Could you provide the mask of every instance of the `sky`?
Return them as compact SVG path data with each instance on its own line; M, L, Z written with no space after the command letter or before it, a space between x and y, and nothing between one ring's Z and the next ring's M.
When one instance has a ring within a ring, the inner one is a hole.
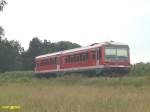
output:
M38 37L42 40L46 39L52 42L65 41L69 41L80 44L80 45L85 46L89 45L93 43L97 43L111 40L128 44L130 48L131 63L146 62L150 62L150 4L150 0L7 0L8 4L5 8L4 11L0 13L0 24L5 30L5 37L11 40L18 40L25 49L27 49L30 41L33 37Z

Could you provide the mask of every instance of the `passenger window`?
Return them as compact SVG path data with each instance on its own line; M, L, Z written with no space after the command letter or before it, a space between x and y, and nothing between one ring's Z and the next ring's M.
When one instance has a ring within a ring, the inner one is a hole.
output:
M92 51L92 60L95 60L96 54L95 56L95 51Z
M63 58L65 59L65 63L67 63L67 57Z
M80 61L82 61L82 53L80 53Z
M83 52L82 56L82 60L85 61L86 57L85 59L85 54Z
M70 58L70 54L68 57L68 63L72 62L70 61L71 59Z
M72 64L74 60L73 61L74 57L72 56L69 57L71 58L70 61Z
M97 60L101 59L100 58L100 49L98 47L97 52Z
M79 55L75 56L77 57L77 61L76 59L77 63L80 59L80 56Z
M56 56L54 59L54 64L56 64Z
M87 61L88 59L88 52L86 52L85 57Z

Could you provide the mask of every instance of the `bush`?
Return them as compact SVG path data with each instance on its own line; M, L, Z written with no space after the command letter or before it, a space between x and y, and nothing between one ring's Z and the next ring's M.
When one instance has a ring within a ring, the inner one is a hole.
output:
M137 76L150 75L150 63L138 63L134 65L133 65L131 70L130 75Z

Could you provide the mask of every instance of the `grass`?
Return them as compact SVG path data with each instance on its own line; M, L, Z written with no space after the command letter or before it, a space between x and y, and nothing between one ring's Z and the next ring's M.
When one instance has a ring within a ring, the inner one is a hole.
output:
M38 79L30 76L33 72L16 72L18 73L12 72L14 73L5 73L5 74L15 74L15 78L11 75L11 78L7 77L6 79L4 74L0 75L0 105L21 105L22 108L17 111L22 112L149 112L150 108L150 94L149 96L150 90L150 76L136 77L129 76L123 77L116 77L112 78L106 77L96 77L88 78L90 77L72 76L61 77L46 79ZM0 109L0 111L3 110L5 109Z

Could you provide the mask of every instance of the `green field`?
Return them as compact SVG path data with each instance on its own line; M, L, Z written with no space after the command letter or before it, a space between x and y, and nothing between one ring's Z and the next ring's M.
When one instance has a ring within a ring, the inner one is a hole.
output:
M38 79L33 77L31 72L13 72L9 73L0 74L0 105L20 105L21 109L17 110L17 112L150 112L150 76L134 77L136 76L116 77L111 78L109 77L93 77L69 76L61 77L46 79ZM4 109L0 109L0 112L7 111L13 111L13 110Z

